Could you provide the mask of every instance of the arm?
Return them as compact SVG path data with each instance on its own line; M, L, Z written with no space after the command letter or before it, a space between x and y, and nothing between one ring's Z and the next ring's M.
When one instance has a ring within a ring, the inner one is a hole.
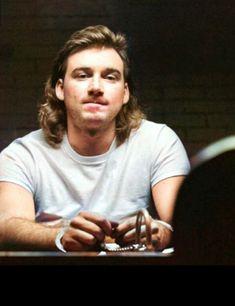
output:
M173 176L175 177L170 177L163 180L159 182L155 185L152 188L152 193L155 206L157 212L160 219L168 223L171 223L173 216L176 198L178 193L178 191L185 177L183 176Z
M35 222L35 214L33 197L31 193L22 187L16 184L4 182L0 182L0 249L5 250L57 250L55 243L55 238L59 230L58 225L53 227L41 224ZM67 251L80 251L90 249L95 246L97 242L103 241L106 235L111 235L112 227L113 225L103 217L90 213L83 212L71 220L70 226L66 231L61 241Z
M161 181L152 187L152 193L155 206L160 220L167 222L169 225L172 222L175 204L178 191L185 177L183 176L173 176L175 177L170 177ZM156 241L156 249L163 249L169 245L171 241L172 237L172 231L165 226L153 219L152 226L153 232L157 232L153 236L153 241Z
M58 229L50 229L47 227L34 222L35 218L34 205L32 194L27 190L16 184L4 182L0 182L0 248L6 250L51 250L56 249L54 242L54 239Z
M171 223L173 216L175 202L179 188L184 180L184 176L176 176L167 178L159 182L152 187L152 193L155 206L157 212L160 220L168 223L169 224ZM151 224L153 245L156 250L161 250L165 248L170 244L172 236L172 231L167 227L161 223L156 220L152 219ZM136 216L127 219L117 227L114 235L118 244L123 245L135 243L136 234L135 230L136 222ZM142 242L145 242L145 234L143 231L142 236Z

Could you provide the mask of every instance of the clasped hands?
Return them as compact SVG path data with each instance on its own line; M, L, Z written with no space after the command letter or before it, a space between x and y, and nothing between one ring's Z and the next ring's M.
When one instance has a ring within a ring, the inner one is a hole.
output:
M127 218L119 223L109 220L97 214L83 211L79 215L72 219L63 236L61 239L61 243L66 251L95 251L99 250L101 243L113 241L121 246L126 246L136 242L136 215ZM168 246L171 240L172 233L169 229L157 221L151 218L152 240L154 250L161 250ZM145 243L146 239L145 227L144 224L141 228L141 243Z

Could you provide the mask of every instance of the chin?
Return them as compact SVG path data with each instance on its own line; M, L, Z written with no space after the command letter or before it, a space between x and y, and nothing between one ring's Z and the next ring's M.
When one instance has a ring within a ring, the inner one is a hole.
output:
M102 126L107 123L107 118L103 116L87 116L87 118L85 118L85 120L88 126L90 126L97 127L97 128Z
M104 127L105 123L103 122L98 121L100 122L95 121L97 122L87 122L86 126L85 124L87 130L91 131L95 131L93 132L100 130Z

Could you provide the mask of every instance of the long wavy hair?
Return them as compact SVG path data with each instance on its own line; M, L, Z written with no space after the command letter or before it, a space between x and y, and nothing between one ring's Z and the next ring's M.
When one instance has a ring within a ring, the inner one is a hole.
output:
M105 26L101 25L87 27L72 34L69 39L58 53L54 61L51 74L46 82L44 96L39 107L38 117L40 126L42 129L47 143L55 147L61 143L67 128L67 117L66 108L63 101L60 101L56 96L55 89L58 79L64 79L67 67L67 60L69 56L85 49L96 47L105 47L115 49L123 61L124 65L124 80L128 83L130 94L129 102L123 106L116 118L116 131L117 143L120 144L124 142L129 136L132 130L139 127L141 119L145 117L144 113L141 111L134 93L133 84L130 75L130 66L127 51L127 41L125 35L120 33L115 34Z

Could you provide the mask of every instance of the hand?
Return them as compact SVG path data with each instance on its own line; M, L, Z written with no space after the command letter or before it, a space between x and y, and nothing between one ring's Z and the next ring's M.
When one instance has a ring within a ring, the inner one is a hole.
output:
M90 249L96 250L100 244L103 240L104 242L105 236L112 236L113 228L118 225L116 222L112 222L97 214L89 212L82 212L72 220L71 219L70 226L62 238L62 244L66 251L81 251L92 250Z
M126 219L120 224L118 225L114 231L112 237L116 238L116 243L120 245L121 246L129 245L135 243L136 243L136 216L134 216ZM167 247L170 243L172 237L172 233L170 229L169 229L165 226L157 221L151 218L152 240L153 249L156 251L162 250ZM141 227L141 243L145 244L146 240L145 224L144 226L144 223Z

